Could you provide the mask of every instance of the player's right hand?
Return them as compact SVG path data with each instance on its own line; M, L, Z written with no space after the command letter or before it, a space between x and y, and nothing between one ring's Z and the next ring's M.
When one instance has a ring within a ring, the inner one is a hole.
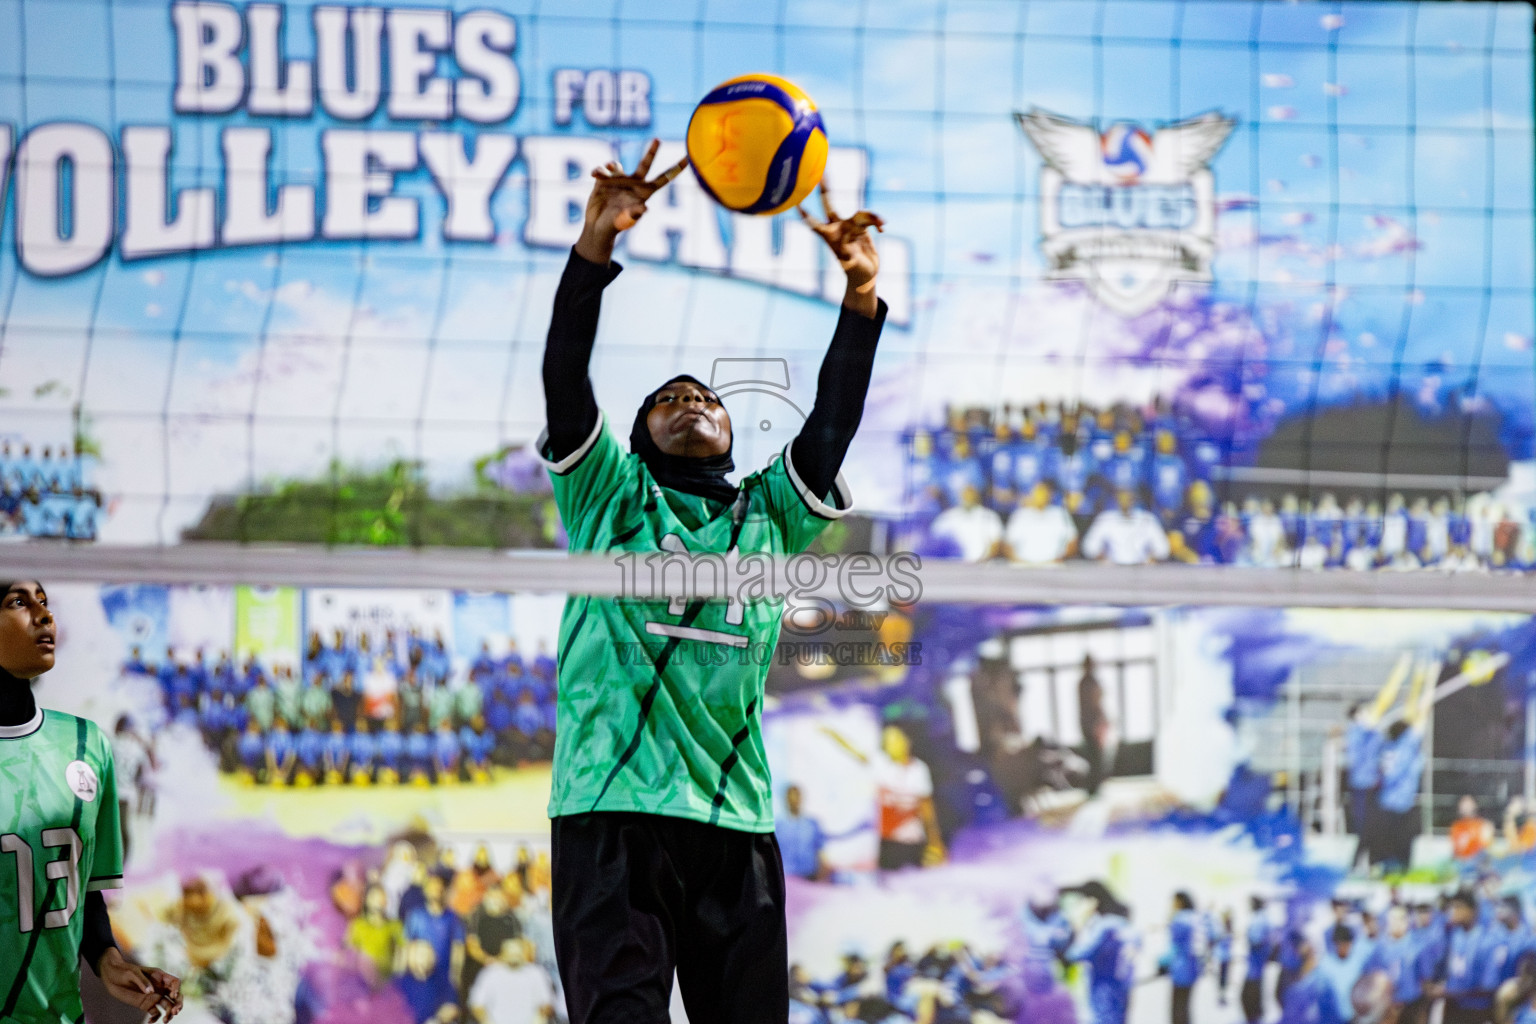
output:
M146 972L161 998L150 1018L151 1024L157 1019L156 1014L164 1015L159 1018L168 1021L182 1011L184 1003L181 993L181 982L179 978L159 969L151 968Z
M686 156L653 179L645 180L661 144L654 138L632 173L626 173L620 163L612 162L591 172L596 181L585 213L585 232L609 239L634 225L646 211L646 203L650 197L681 174L688 162Z
M108 949L101 958L98 970L103 985L114 998L149 1014L148 1022L168 1021L179 1013L183 1006L179 978L157 969L146 969L128 961L116 947Z

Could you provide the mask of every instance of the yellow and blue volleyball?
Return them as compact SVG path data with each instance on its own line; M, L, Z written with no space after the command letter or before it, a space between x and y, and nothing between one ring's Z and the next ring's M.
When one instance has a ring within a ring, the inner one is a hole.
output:
M688 125L686 143L690 164L698 181L717 202L733 211L771 216L797 205L809 194L822 179L828 152L828 143L819 112L812 98L792 82L774 75L752 74L730 79L710 91L697 106Z

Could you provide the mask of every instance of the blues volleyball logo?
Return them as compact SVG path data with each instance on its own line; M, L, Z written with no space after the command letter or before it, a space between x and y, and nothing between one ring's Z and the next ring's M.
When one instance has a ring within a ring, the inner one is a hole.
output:
M1128 318L1155 308L1178 282L1209 283L1215 244L1214 178L1209 164L1229 136L1236 122L1216 111L1148 131L1133 122L1116 122L1101 132L1098 123L1077 122L1036 108L1015 118L1041 155L1039 248L1046 261L1046 280L1081 282L1101 304Z

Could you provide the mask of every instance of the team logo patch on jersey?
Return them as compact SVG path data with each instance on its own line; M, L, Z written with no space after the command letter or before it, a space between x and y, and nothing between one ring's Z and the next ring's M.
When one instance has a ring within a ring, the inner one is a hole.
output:
M1039 210L1039 247L1047 262L1046 280L1082 282L1103 305L1124 316L1138 316L1159 304L1176 282L1209 283L1215 244L1214 178L1209 165L1232 131L1236 121L1214 111L1148 132L1131 122L1116 122L1101 133L1097 124L1078 122L1035 108L1015 118L1042 158Z
M65 768L65 779L72 792L82 801L93 802L99 790L99 779L93 768L83 761L77 760L72 762Z

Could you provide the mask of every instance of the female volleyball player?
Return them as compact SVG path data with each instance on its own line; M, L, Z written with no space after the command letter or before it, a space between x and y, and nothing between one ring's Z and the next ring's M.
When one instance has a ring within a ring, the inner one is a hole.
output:
M5 583L0 604L0 792L21 795L0 805L0 1020L25 1024L66 1024L83 1019L78 964L83 956L115 998L150 1014L149 1021L173 1018L182 1008L179 978L129 963L117 948L101 891L121 885L123 853L112 749L107 737L90 721L35 707L30 681L54 667L57 630L43 587L34 581Z
M776 644L782 604L768 601L647 601L581 596L568 599L560 629L558 723L552 785L554 922L558 963L572 1024L659 1024L666 1021L674 969L690 1020L715 1024L785 1021L789 1010L783 867L775 840L770 778L760 729L766 661L748 656L753 646ZM646 397L635 416L625 453L596 404L588 373L602 291L622 269L610 260L616 237L644 215L649 197L683 171L686 160L646 181L658 145L654 141L632 175L613 162L598 170L584 225L557 291L543 364L548 429L539 441L572 550L797 554L851 505L838 470L860 420L886 307L874 294L879 259L867 230L883 224L870 212L839 219L824 199L825 223L800 214L832 250L848 278L840 319L821 368L815 404L797 438L764 469L732 486L732 424L717 395L693 376L677 376Z

